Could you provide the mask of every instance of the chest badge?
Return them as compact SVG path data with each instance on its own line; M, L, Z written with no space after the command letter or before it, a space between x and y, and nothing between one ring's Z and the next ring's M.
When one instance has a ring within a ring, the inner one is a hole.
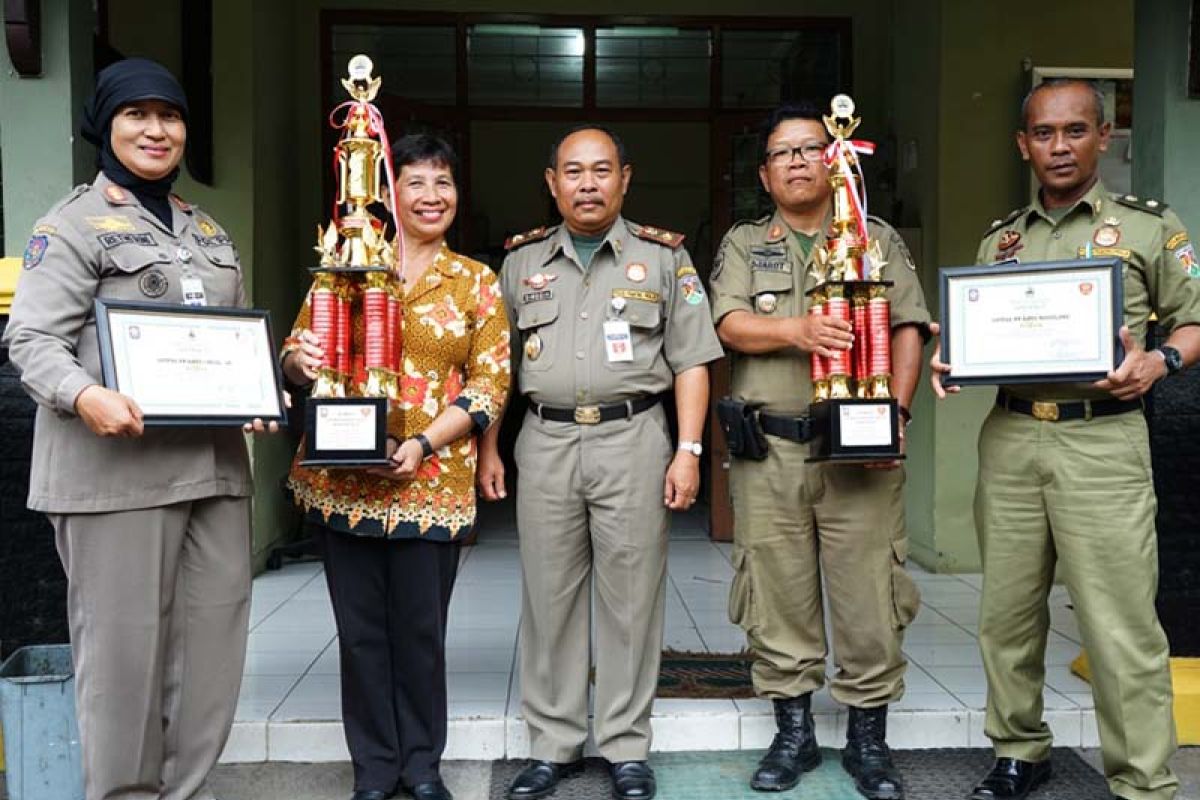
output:
M647 277L647 269L645 265L640 263L632 263L626 266L626 277L631 281L637 283L641 283L645 281Z
M774 313L778 304L776 295L772 293L764 293L757 296L756 301L757 308L761 313L768 314Z
M536 291L542 290L550 283L558 279L558 275L539 272L523 279L523 283L530 288Z
M524 352L527 359L531 361L537 361L543 351L543 343L539 334L535 332L528 337L524 346Z
M1021 233L1015 230L1006 230L1001 236L998 245L999 251L1008 250L1016 246L1020 241L1021 237Z
M204 236L213 236L217 235L218 231L215 225L210 221L206 219L200 219L196 225Z
M139 287L144 295L151 298L158 298L163 296L167 292L168 286L168 280L164 274L158 269L151 269L142 274L139 280Z
M1095 231L1093 238L1093 242L1097 245L1103 247L1111 247L1116 245L1120 240L1120 230L1115 226L1108 224L1106 219L1106 224Z

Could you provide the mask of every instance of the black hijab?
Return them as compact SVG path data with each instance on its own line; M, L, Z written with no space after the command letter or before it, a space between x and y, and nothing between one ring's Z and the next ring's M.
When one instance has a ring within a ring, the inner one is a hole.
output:
M170 229L173 223L168 197L171 187L179 172L178 166L168 175L156 180L147 180L136 175L121 162L111 148L111 124L113 117L124 105L143 100L161 100L179 109L186 123L188 108L183 89L170 72L157 62L142 58L129 58L110 65L98 74L94 94L85 106L81 132L84 138L99 147L98 165L109 179L133 193L144 206Z

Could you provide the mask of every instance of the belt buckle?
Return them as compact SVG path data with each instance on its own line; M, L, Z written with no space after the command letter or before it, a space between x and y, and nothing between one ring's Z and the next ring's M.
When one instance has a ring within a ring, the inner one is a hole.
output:
M574 408L574 419L575 423L583 425L593 425L601 422L601 414L599 406L583 406Z
M1037 419L1043 421L1058 421L1060 417L1059 406L1057 403L1051 402L1034 401L1032 405L1032 416Z

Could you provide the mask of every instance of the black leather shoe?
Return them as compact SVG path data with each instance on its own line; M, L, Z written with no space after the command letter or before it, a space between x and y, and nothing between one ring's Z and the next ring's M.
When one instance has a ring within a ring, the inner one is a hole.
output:
M356 790L352 795L350 800L388 800L393 794L377 790Z
M842 763L845 770L854 778L857 791L870 800L903 800L905 795L901 777L893 762L886 741L887 705L866 710L850 706L847 733L847 743L843 751Z
M816 768L821 762L821 755L816 741L813 720L810 709L811 695L806 694L799 697L772 701L778 731L768 751L760 761L751 779L751 788L758 791L786 791L797 785L803 773Z
M610 766L610 772L613 788L613 794L616 800L649 800L656 795L656 783L653 771L646 761L613 762Z
M552 794L560 780L577 776L583 772L584 764L582 760L566 763L559 763L550 761L532 760L529 765L518 774L508 789L507 796L510 800L535 800Z
M1039 762L1030 762L1009 758L998 758L991 770L975 788L970 796L970 800L1023 800L1033 790L1051 777L1051 765L1049 759Z
M409 790L415 800L453 800L453 796L441 780L432 781L416 784Z

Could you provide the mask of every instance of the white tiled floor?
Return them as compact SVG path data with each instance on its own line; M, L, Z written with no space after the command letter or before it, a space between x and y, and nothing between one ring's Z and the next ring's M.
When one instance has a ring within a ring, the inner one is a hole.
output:
M328 761L348 758L341 729L336 631L320 564L303 562L255 579L248 652L234 733L222 759L226 761ZM451 722L447 758L493 759L528 755L528 739L520 708L516 653L520 603L520 570L513 526L502 518L484 526L479 545L465 549L451 607L447 654ZM923 605L904 642L909 660L906 694L889 719L889 739L895 747L987 746L982 727L986 688L975 634L980 594L979 575L933 575L914 567L910 570L921 588ZM737 651L745 645L742 632L727 621L726 606L732 573L729 544L710 543L697 518L680 514L673 524L664 646L682 650ZM774 731L769 702L761 700L662 700L655 701L653 723L656 750L708 750L765 747ZM1079 635L1064 589L1058 586L1050 593L1052 631L1047 648L1046 718L1061 746L1096 745L1096 727L1089 685L1069 673L1069 662L1079 654ZM833 746L845 735L845 714L825 691L814 697L819 739Z

